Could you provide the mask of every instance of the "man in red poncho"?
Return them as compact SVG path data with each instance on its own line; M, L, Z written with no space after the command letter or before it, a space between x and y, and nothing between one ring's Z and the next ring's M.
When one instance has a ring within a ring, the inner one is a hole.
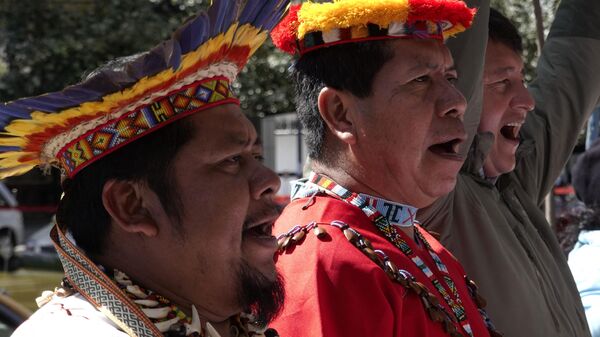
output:
M437 198L452 190L464 158L459 149L466 139L463 118L466 106L465 99L454 85L457 75L452 56L443 42L445 38L461 32L471 24L475 12L460 1L375 1L340 0L330 3L305 3L294 8L273 33L275 44L285 51L301 54L292 69L297 89L298 113L305 129L313 170L308 179L300 181L293 187L292 200L275 226L275 233L284 233L279 240L278 267L285 278L288 297L283 313L274 323L283 336L485 336L498 334L483 313L484 300L477 295L476 286L467 278L460 264L430 235L416 224L415 215L418 208L428 206Z

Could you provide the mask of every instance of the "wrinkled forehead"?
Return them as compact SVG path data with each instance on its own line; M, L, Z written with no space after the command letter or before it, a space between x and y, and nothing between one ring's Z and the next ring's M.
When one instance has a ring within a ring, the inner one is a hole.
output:
M238 105L232 104L226 104L208 110L191 117L194 128L194 137L211 147L247 147L260 145L260 141L257 134L255 127L242 111Z
M398 63L402 66L408 69L421 68L426 68L432 70L447 70L454 67L454 61L449 49L443 42L435 40L398 40L396 41L389 41L389 45L394 54L394 61Z

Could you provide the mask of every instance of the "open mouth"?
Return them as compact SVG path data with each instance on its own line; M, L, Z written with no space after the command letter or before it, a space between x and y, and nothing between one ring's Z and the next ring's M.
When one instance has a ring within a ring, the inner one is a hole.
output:
M512 122L507 124L500 129L500 134L505 138L514 141L519 141L520 138L519 135L520 130L523 124L523 122Z
M429 148L430 151L436 154L448 157L461 157L460 152L459 154L460 149L460 145L461 145L464 139L456 138L449 141L432 145Z
M274 239L272 232L274 221L268 221L262 223L251 225L244 229L243 234L245 237L249 237L259 239Z

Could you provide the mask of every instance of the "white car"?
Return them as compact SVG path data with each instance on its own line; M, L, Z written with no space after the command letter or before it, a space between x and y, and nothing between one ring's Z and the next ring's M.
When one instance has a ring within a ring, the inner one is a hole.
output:
M17 208L18 203L15 197L2 181L0 181L0 270L14 270L17 265L14 258L15 254L15 246L23 242L24 238L24 234L23 213Z

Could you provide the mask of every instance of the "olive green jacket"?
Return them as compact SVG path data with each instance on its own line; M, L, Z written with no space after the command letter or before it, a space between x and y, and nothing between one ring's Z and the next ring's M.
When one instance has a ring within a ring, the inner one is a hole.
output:
M488 301L487 310L496 326L505 336L516 337L590 336L579 296L565 258L541 209L543 201L570 155L580 131L592 110L600 101L600 1L580 0L562 0L537 66L537 78L529 88L536 101L536 109L529 114L521 133L523 141L517 153L517 165L514 171L494 179L482 178L482 164L493 140L492 134L482 134L475 137L466 163L458 178L455 190L428 208L420 211L419 218L427 229L439 233L441 241L462 263L470 277L479 284L481 292Z

